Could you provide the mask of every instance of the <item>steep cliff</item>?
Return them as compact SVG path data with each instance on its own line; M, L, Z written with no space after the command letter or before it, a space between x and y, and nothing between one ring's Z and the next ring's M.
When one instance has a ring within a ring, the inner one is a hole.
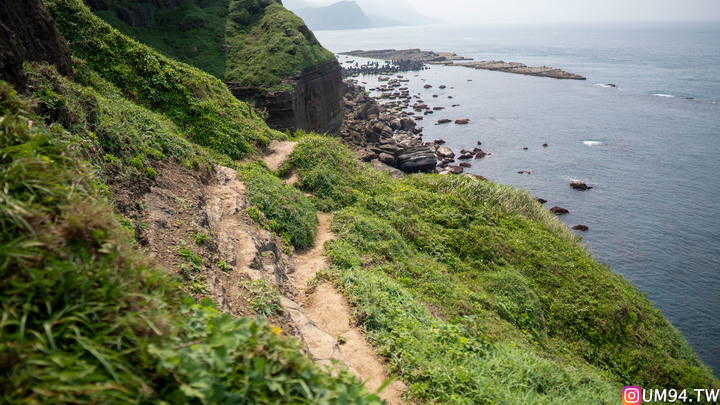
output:
M41 0L3 0L0 4L0 78L23 88L25 81L25 74L22 68L23 61L42 61L56 66L60 73L67 76L74 77L69 50L65 39L61 36L47 10ZM34 21L34 24L28 24L27 21Z
M242 100L254 100L256 108L268 111L270 125L276 129L299 129L336 133L339 129L341 120L340 67L330 52L323 48L302 20L283 7L281 2L263 0L86 0L96 14L124 33L159 50L166 55L200 68L226 82Z

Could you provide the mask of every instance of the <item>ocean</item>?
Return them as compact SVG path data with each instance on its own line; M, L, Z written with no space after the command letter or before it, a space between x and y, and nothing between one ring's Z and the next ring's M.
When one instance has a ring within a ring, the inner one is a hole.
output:
M547 207L562 206L571 212L559 218L569 226L584 224L591 228L581 236L595 257L639 287L687 339L703 361L720 375L720 23L621 23L615 24L536 25L442 25L314 32L323 45L335 53L358 49L416 48L452 52L479 60L519 61L530 66L551 66L588 77L586 81L566 81L457 67L433 66L428 70L405 73L410 91L431 106L447 107L419 121L426 140L441 138L457 153L461 148L473 149L479 140L490 157L472 161L473 167L467 170L548 200ZM470 118L470 125L433 125L441 118ZM576 192L568 186L572 180L582 180L595 188ZM377 76L361 76L356 79L370 87L377 85ZM366 59L338 56L342 64L348 60L363 63Z

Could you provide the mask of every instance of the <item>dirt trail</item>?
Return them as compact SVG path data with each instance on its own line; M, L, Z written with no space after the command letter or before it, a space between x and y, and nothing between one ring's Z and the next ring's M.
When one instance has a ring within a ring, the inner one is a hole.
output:
M312 292L297 299L306 317L324 332L321 336L304 336L313 357L318 352L324 357L315 359L322 364L329 364L328 356L348 365L350 369L363 381L371 392L375 391L389 378L384 365L359 329L353 325L351 308L346 298L327 282L319 285ZM328 268L329 262L324 253L324 244L335 237L330 227L333 216L323 213L318 213L319 224L314 245L310 248L297 253L293 259L295 271L291 276L291 282L298 290L306 291L308 282L314 278L316 273ZM272 153L265 158L265 162L271 169L276 170L292 151L297 143L288 141L271 143ZM380 396L390 404L403 404L401 394L407 388L400 380L395 380L381 392ZM341 335L345 340L344 344L338 346L337 339ZM296 175L285 181L290 184L296 180ZM290 311L292 316L298 309L293 307ZM327 336L332 337L332 342L327 342Z

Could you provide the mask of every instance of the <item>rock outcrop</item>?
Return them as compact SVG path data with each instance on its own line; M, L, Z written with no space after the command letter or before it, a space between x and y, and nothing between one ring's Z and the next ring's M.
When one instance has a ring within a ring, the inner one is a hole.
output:
M285 82L293 87L293 91L283 91L265 92L259 87L242 86L237 83L230 82L226 85L238 99L245 100L251 99L255 101L256 108L265 109L269 115L267 122L271 128L279 130L289 130L293 131L299 129L321 133L328 132L332 134L337 134L342 124L343 113L342 98L342 82L340 66L337 60L331 60L318 67L307 69L295 76L286 79Z
M25 74L22 68L23 61L39 61L46 62L55 66L61 74L74 78L75 74L73 69L69 50L66 41L59 32L48 12L41 0L1 0L0 5L0 78L14 84L20 88L24 87L25 79ZM30 20L33 24L27 24Z

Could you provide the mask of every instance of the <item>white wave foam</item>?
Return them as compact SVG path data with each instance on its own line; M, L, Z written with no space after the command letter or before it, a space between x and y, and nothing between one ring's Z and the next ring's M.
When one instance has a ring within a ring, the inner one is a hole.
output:
M656 94L652 94L655 96L667 98L673 98L676 96L665 94L658 93Z
M582 143L588 146L597 146L602 144L602 142L600 141L594 141L590 140L588 141L582 141Z

